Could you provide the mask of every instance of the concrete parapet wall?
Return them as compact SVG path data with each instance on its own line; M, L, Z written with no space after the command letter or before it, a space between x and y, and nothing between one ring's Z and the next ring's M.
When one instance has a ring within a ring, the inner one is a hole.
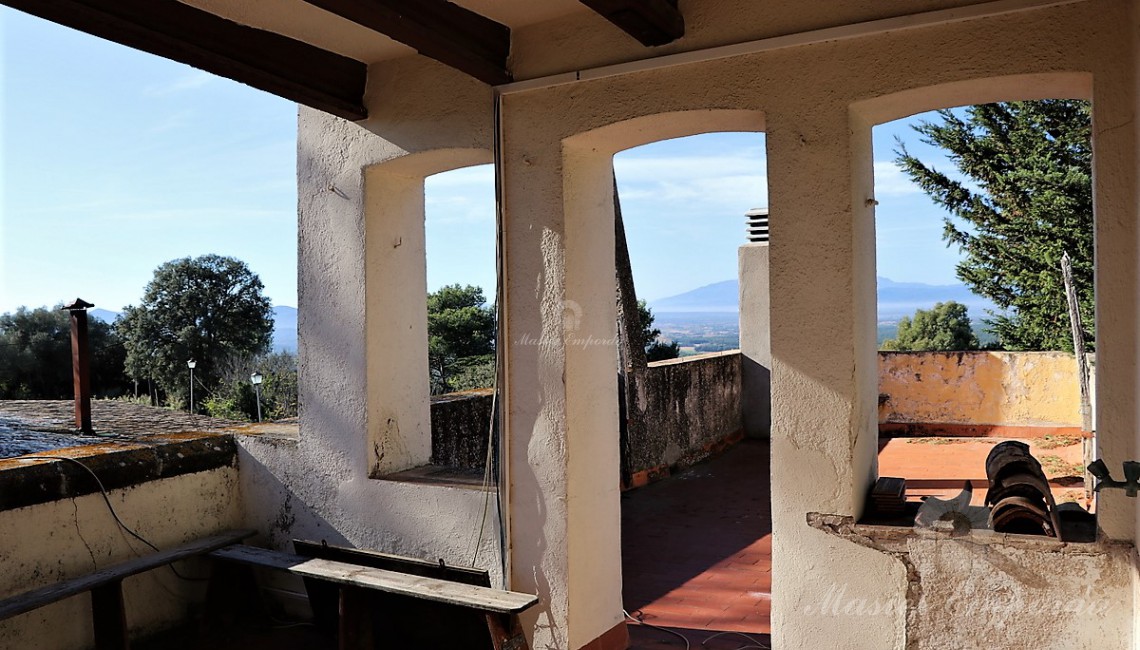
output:
M1081 427L1077 364L1073 355L1061 352L879 352L880 397L879 424L936 423L954 425L997 425L1011 427Z
M100 493L0 511L0 565L5 569L0 584L0 599L106 568L152 551L118 528ZM241 527L242 514L236 466L227 466L109 491L109 499L124 522L162 550L201 537ZM129 578L122 583L131 637L145 636L184 622L192 609L204 602L206 583L181 580L165 567ZM94 646L90 597L80 595L0 622L0 648L43 650L86 648ZM180 572L190 577L206 576L208 567L203 560L179 563Z
M628 449L633 486L641 485L653 478L669 474L669 470L690 465L703 459L742 434L741 387L741 356L739 351L728 351L651 363L637 386L636 403L630 407L641 412L648 423L643 438L629 440Z

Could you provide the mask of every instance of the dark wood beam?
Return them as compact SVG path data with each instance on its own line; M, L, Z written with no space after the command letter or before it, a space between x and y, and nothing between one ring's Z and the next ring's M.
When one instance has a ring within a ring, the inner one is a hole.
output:
M614 24L646 46L657 46L669 43L683 36L685 30L684 19L677 6L677 0L579 0L584 4Z
M350 120L359 120L368 116L363 101L367 71L364 63L270 32L244 26L174 0L0 0L0 4L121 44L193 66Z
M510 82L512 78L507 68L507 60L510 50L510 31L508 27L446 0L304 0L307 2L411 47L420 53L492 85Z

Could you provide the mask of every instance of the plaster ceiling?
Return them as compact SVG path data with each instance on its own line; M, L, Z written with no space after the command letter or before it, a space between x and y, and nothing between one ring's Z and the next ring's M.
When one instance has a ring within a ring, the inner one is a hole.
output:
M393 40L301 0L179 0L184 3L210 12L238 23L271 31L368 63L413 54L414 50ZM576 0L457 0L455 3L513 28L517 28L571 14L590 10Z

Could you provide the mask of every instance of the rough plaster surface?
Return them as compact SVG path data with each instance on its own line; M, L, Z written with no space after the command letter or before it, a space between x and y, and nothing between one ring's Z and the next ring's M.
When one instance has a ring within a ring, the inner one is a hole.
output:
M118 528L100 494L89 495L0 512L0 565L4 571L0 598L93 572L151 551ZM125 523L160 548L168 548L207 535L243 527L237 467L226 467L147 483L110 492L110 500ZM0 622L0 647L36 650L85 648L93 645L89 597L76 597ZM190 608L204 601L205 583L180 581L169 569L159 569L127 579L123 584L126 609L133 636L142 636L184 621ZM206 563L194 561L181 564L179 569L189 576L205 575Z
M732 351L653 363L647 367L642 381L637 382L639 397L631 407L640 409L647 423L643 438L630 438L631 472L670 466L687 457L700 455L705 448L741 430L741 357L740 352Z
M421 290L412 297L384 291L385 287L424 287L422 181L426 175L490 160L490 89L436 63L416 57L370 66L369 121L354 124L302 107L298 122L300 436L295 440L241 435L241 484L247 524L264 533L260 542L284 549L292 538L316 539L462 565L475 564L490 571L495 584L503 584L494 495L475 489L376 479L371 476L427 462L431 449L426 368L426 293ZM413 233L395 248L390 228L404 227ZM406 247L400 264L394 264L391 251ZM486 528L481 540L476 536L486 511Z
M1136 170L1134 129L1126 129L1136 106L1129 2L1092 0L1019 13L771 51L507 95L503 99L503 195L506 268L507 416L511 586L540 594L542 605L528 616L535 648L579 648L621 621L613 292L612 153L652 141L716 130L767 131L772 243L770 247L773 546L773 637L779 648L902 648L906 631L903 607L886 608L874 617L828 617L812 609L841 586L900 600L907 594L907 572L891 557L829 537L805 525L806 511L858 515L866 487L874 477L878 381L873 305L875 280L871 125L933 108L1007 99L1066 96L1093 97L1096 165L1100 451L1112 465L1135 456L1137 374ZM359 127L302 111L300 141L302 434L296 447L251 441L247 466L259 463L268 471L242 471L251 519L293 505L279 538L301 531L399 552L462 558L462 532L479 517L480 494L456 489L393 484L366 478L379 467L376 443L401 439L378 427L377 409L407 386L379 383L369 374L370 340L383 316L368 279L379 249L369 246L362 169L387 161L411 160L392 174L416 177L448 166L425 152L490 149L490 95L440 67L416 59L371 66L368 121ZM754 3L737 0L692 0L684 4L691 35L654 55L963 4L954 2ZM586 13L517 29L511 58L519 78L644 57L646 51ZM1110 537L1132 539L1134 504L1110 494L1100 503L1100 525ZM404 413L400 431L423 425L422 416Z
M769 252L767 243L751 243L738 248L738 264L740 285L740 315L739 320L742 363L742 417L746 435L757 438L770 438L771 426L771 370Z
M1070 426L1081 426L1079 391L1076 360L1072 355L1058 352L879 352L880 393L890 396L880 408L880 422L931 422L935 423Z
M909 557L921 582L921 595L916 606L907 647L919 650L971 650L982 647L1005 648L1039 648L1043 650L1131 650L1133 609L1131 547L1123 545L1107 548L1071 546L1054 550L1024 549L998 544L976 543L968 539L912 539L907 543Z
M998 534L985 530L948 534L905 527L855 524L852 517L808 513L806 522L815 529L894 558L905 571L906 590L892 597L881 593L854 591L841 586L831 591L818 611L821 615L873 617L894 609L906 612L903 646L908 650L931 649L971 650L977 648L1132 649L1135 569L1133 544L1120 542L1066 543L1050 538Z

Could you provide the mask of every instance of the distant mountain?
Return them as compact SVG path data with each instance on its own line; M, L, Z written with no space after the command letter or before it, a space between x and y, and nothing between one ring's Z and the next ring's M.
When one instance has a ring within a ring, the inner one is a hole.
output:
M273 351L297 352L297 309L289 306L274 306L273 311L274 324L273 339Z
M965 285L931 285L919 283L900 283L879 276L878 281L878 313L880 321L896 321L904 316L912 316L917 308L929 309L937 302L955 301L967 306L971 319L977 321L987 316L987 310L1000 311L990 300L972 293Z
M274 306L272 312L274 322L273 341L272 346L274 351L297 352L297 309L289 306ZM88 311L90 317L108 323L113 323L122 315L118 312L97 308Z
M121 313L99 308L88 310L89 317L111 324L118 320L121 315Z
M896 282L888 278L878 277L878 320L888 322L896 321L903 316L911 316L918 308L929 309L939 302L954 301L967 305L972 319L977 320L986 317L986 310L997 310L996 306L988 300L974 294L964 285L934 285L919 283ZM737 280L729 280L704 286L681 294L652 301L649 306L657 313L666 312L737 312L739 308L739 288Z
M654 312L739 312L739 289L738 280L734 279L708 285L677 295L653 301L649 305Z

